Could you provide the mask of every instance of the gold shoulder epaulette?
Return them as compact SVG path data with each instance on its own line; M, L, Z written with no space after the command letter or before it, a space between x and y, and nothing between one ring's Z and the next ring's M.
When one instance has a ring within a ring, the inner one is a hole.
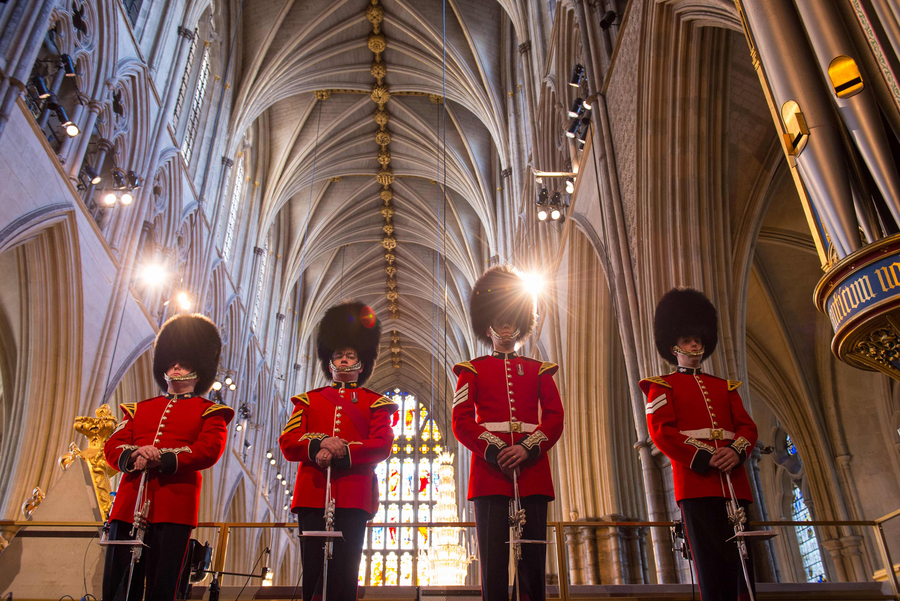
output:
M654 377L650 377L642 379L641 383L647 382L648 384L651 383L660 385L668 388L672 388L671 384L670 384L661 376L656 376Z
M307 393L302 393L291 397L291 401L295 404L299 401L308 406L310 405L309 399Z
M473 363L466 361L468 362L462 362L455 365L453 369L454 373L458 376L461 374L462 370L467 370L477 375L478 372L472 364Z
M539 371L539 376L550 370L554 370L553 373L558 369L558 365L554 363L550 362L542 362Z
M201 417L205 417L214 413L220 411L226 410L233 413L233 409L226 405L220 404L212 404L204 410Z
M742 382L740 381L727 380L727 388L729 392L735 390L742 385Z
M398 405L393 400L386 396L382 396L375 400L370 406L371 409L379 408L380 407L390 405Z
M123 403L125 404L120 404L120 408L132 418L134 417L136 410L137 403Z

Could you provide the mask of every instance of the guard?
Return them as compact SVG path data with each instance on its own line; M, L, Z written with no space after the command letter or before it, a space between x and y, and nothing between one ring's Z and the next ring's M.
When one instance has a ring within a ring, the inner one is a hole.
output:
M471 323L476 337L492 347L492 354L453 366L458 379L452 413L453 432L457 439L472 452L468 499L474 501L483 599L487 601L508 600L510 552L514 553L517 572L512 579L517 586L515 597L544 601L546 544L535 543L509 544L511 524L517 538L532 541L546 541L547 506L554 496L548 453L563 432L564 413L559 393L553 376L559 368L556 364L519 356L515 349L530 336L536 321L534 295L527 289L524 281L512 267L504 265L489 269L476 281L470 300Z
M197 526L202 478L201 471L213 466L223 454L227 436L227 426L235 414L232 409L203 398L214 382L218 368L222 342L216 326L202 314L175 316L166 322L157 336L153 367L154 377L165 394L137 403L121 404L123 418L105 445L104 452L109 465L123 473L110 516L109 540L130 539L136 511L146 507L143 517L147 524L143 539L146 545L130 576L131 550L128 546L107 546L103 583L103 600L140 601L146 588L146 601L170 601L174 598L191 531Z
M731 601L749 599L746 581L753 581L751 560L747 557L747 577L745 581L737 543L733 540L735 529L729 518L729 476L739 504L745 511L752 499L748 480L743 465L757 441L757 427L747 412L737 391L742 382L726 380L703 373L699 364L714 352L718 338L716 309L705 295L695 289L675 289L665 294L657 306L654 321L655 344L663 359L677 367L672 374L642 379L639 385L647 396L646 414L650 435L654 443L672 461L675 497L681 510L703 601Z
M334 543L327 564L325 560L326 538L301 538L301 553L303 565L302 600L310 601L323 595L324 574L327 573L327 601L355 601L357 594L357 579L365 534L365 525L377 512L379 501L376 485L375 467L389 457L394 439L391 420L398 407L392 400L362 386L372 374L379 352L381 325L371 308L359 302L349 302L331 307L320 321L317 338L318 356L321 368L332 384L293 397L294 410L279 439L279 444L285 459L299 463L291 511L297 514L301 531L325 531L329 525L324 514L332 506L333 530L342 532L342 538L328 539Z

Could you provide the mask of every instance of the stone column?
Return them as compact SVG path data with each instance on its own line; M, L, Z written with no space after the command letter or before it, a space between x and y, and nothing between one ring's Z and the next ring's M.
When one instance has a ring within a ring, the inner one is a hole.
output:
M69 174L71 178L77 178L81 169L83 159L89 146L91 136L99 114L103 106L102 102L92 100L88 102L88 115L81 131L75 151L69 164Z
M761 484L759 462L762 456L763 443L757 442L750 454L745 467L748 477L754 502L750 505L748 517L750 521L768 521L769 517ZM753 553L755 577L757 582L780 582L780 576L778 572L777 561L772 540L771 539L762 544L756 543L749 546Z
M582 543L581 540L581 529L577 527L567 527L564 529L566 541L566 551L568 558L569 576L569 584L573 585L580 584L584 584L582 554L580 551ZM559 577L565 577L561 573Z

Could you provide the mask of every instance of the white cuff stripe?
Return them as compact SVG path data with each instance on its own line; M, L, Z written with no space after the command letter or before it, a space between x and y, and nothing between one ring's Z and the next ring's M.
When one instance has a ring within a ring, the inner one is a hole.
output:
M667 399L665 394L662 394L653 401L646 406L645 411L647 415L653 414L656 410L663 406L667 404Z
M466 383L457 391L454 398L453 407L467 400L468 398L469 383Z

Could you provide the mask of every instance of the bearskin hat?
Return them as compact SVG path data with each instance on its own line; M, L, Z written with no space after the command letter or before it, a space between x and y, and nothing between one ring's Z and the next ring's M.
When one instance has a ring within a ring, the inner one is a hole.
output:
M167 383L164 376L169 367L176 362L183 363L196 371L198 378L194 391L199 395L205 395L214 383L218 369L222 345L220 334L215 324L208 318L200 314L185 314L174 316L165 322L156 339L153 368L154 378L163 390L167 390Z
M477 338L491 345L492 341L487 333L490 326L495 323L508 321L521 331L519 340L524 340L530 336L536 323L536 300L532 292L527 289L524 280L512 266L500 265L491 268L484 272L475 283L470 296L470 316L472 328Z
M317 352L322 370L328 379L333 378L329 366L334 351L346 348L354 349L363 365L358 380L359 385L363 385L370 377L374 369L379 352L381 332L381 324L371 307L357 301L351 301L333 306L327 310L320 323L317 336Z
M662 297L656 308L654 320L654 338L660 356L669 363L677 366L677 358L671 350L681 336L695 336L700 338L704 347L703 360L707 359L715 350L718 340L717 328L718 324L716 309L707 297L701 292L691 288L673 288Z

